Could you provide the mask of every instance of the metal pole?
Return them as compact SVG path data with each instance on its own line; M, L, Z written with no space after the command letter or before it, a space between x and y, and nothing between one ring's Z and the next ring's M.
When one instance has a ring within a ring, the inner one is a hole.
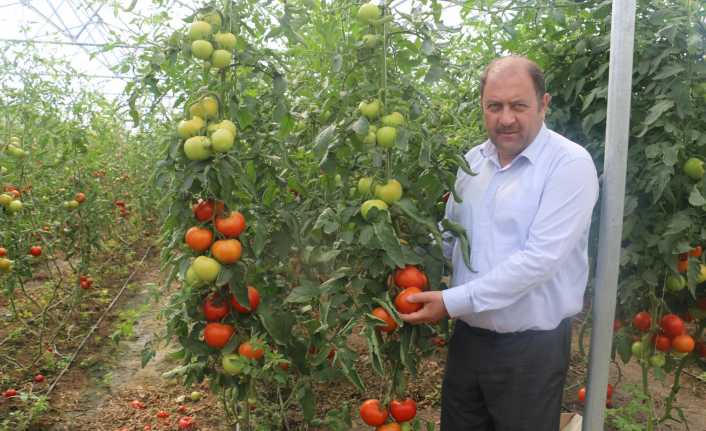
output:
M632 0L615 0L612 6L611 34L607 116L598 254L592 318L593 330L591 339L587 403L582 430L587 431L603 430L607 385L608 381L619 268L624 202L632 85L632 71L636 1Z

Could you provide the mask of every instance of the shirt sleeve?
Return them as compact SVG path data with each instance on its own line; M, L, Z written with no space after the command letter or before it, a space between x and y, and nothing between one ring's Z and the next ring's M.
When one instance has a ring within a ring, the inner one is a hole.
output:
M561 263L573 250L590 224L593 209L598 197L598 184L595 166L589 158L578 158L558 166L548 179L534 220L530 226L528 238L523 249L517 251L485 274L467 283L443 291L443 301L451 318L485 311L502 309L514 303L531 289L541 285L548 280L559 270Z
M438 226L442 233L442 250L444 257L448 260L452 260L452 254L454 246L455 246L456 238L452 233L447 231L443 231L443 228L440 221ZM444 218L449 220L454 221L452 217L453 211L453 206L455 205L455 201L453 195L451 194L448 199L446 203L445 212Z

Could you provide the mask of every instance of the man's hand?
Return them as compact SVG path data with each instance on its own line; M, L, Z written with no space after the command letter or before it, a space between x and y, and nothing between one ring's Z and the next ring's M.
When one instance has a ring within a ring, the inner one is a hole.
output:
M444 304L442 294L440 291L431 291L429 292L423 292L411 295L406 299L410 302L415 303L422 303L423 307L419 311L408 314L400 314L400 317L405 321L412 324L435 323L443 318L447 317L448 313Z

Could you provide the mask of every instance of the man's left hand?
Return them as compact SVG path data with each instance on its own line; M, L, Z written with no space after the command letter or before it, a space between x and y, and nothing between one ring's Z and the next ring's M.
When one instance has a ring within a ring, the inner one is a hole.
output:
M400 314L400 317L405 321L412 324L434 323L448 316L448 314L443 299L442 292L438 291L431 291L429 292L423 292L411 295L406 299L412 303L422 303L423 307L419 311L408 314Z

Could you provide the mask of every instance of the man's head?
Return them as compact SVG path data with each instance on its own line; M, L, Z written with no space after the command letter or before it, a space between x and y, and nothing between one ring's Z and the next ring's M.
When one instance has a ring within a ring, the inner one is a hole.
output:
M542 126L551 97L546 93L543 73L535 63L525 57L509 56L493 60L482 73L480 85L482 106L485 126L491 140L498 150L501 163L505 165L526 148L535 138Z

